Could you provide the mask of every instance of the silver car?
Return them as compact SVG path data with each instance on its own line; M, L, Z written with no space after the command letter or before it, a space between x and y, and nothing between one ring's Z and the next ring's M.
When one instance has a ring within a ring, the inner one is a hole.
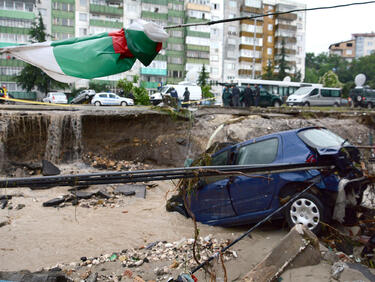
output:
M341 97L341 88L312 87L301 87L295 92L287 98L286 103L289 106L347 106L347 100Z
M134 103L133 99L121 97L113 93L106 93L102 92L104 93L97 93L93 98L91 102L93 104L96 106L111 105L116 105L127 106L134 105Z
M73 104L83 103L83 102L88 100L96 94L95 90L87 89L86 90L82 90L71 102Z
M48 103L65 104L69 103L68 102L67 98L65 94L61 92L49 92L45 98L43 98L43 102Z

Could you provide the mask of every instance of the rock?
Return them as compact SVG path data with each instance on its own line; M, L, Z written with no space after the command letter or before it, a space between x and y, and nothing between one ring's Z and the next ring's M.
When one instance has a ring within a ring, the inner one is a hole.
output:
M107 199L111 198L111 195L104 189L102 189L97 192L96 193L97 196L103 198Z
M152 243L151 243L146 246L146 249L149 250L151 249L159 243L161 241L156 241Z
M333 264L339 260L339 258L332 250L328 250L328 251L324 253L323 258L325 260L331 264Z
M18 210L20 210L26 206L23 204L18 204L15 209Z
M168 248L172 248L174 245L170 243L168 243L164 245L166 246L164 247Z
M81 259L80 257L81 261L85 262L86 260L87 262L87 257L81 257Z
M127 196L129 196L128 195L124 193L130 192L134 192L136 193L131 195L135 195L138 198L145 198L146 194L146 185L142 185L136 184L138 185L130 184L123 184L125 185L118 186L115 190L114 192L117 193L123 194Z
M46 207L57 206L65 201L66 200L62 197L58 198L55 198L43 203L43 206Z
M348 265L345 263L341 261L338 261L332 265L331 270L331 274L334 279L338 280L340 277L341 271L342 273L345 268L348 268Z
M0 228L9 224L9 221L1 221L0 219Z
M93 192L77 191L72 191L71 193L74 195L79 199L90 199L94 194Z
M6 205L7 207L8 201L7 199L3 199L1 200L0 201L0 205L1 209L5 209Z
M177 268L179 265L179 263L175 260L169 267L172 269Z
M50 162L46 160L42 160L42 172L43 176L46 176L59 175L61 172L55 165Z
M12 199L13 196L11 195L0 195L0 201L3 200L8 200Z
M141 266L144 262L143 260L142 260L138 260L140 261L137 261L133 264L137 267Z
M318 238L312 232L301 225L296 225L280 242L277 246L273 248L269 254L244 277L241 281L270 281L282 273L292 261L294 266L303 266L317 264L320 262L320 254Z
M98 273L96 272L91 274L90 274L88 278L85 279L85 282L96 282L98 277Z

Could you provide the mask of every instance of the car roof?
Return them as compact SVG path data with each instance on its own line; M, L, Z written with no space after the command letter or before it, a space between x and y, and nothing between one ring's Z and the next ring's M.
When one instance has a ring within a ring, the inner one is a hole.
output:
M266 139L279 136L282 135L280 136L291 134L296 134L302 131L310 129L327 129L324 127L310 126L312 127L307 127L282 131L277 132L261 136L254 138L232 145L228 146L213 154L214 155L215 155L228 150L232 148L237 147L248 144L257 142L260 139Z

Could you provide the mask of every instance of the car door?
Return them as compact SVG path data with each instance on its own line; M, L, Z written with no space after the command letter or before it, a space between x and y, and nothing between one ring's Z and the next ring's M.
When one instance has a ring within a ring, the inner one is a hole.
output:
M320 105L325 106L331 106L334 104L330 101L332 101L331 92L331 90L327 89L321 89L321 97L320 101L321 101Z
M201 222L208 223L213 221L235 216L236 215L233 209L229 193L229 182L230 178L226 175L221 176L216 176L201 178L201 184L198 190L191 193L189 198L190 208L197 220ZM211 164L215 166L228 164L228 160L232 151L228 149L213 156Z
M258 175L249 176L241 175L232 177L232 182L230 185L230 195L234 209L237 215L241 215L259 212L269 209L272 201L272 199L278 178L278 174L271 174L269 175L262 174ZM278 156L281 155L281 139L277 134L276 136L250 143L240 146L237 150L235 164L242 165L273 164L276 161Z
M264 89L260 89L259 107L260 106L266 107L270 105L271 95Z
M307 98L308 99L306 99L308 103L312 106L319 106L320 104L320 95L319 90L318 88L314 88L310 93Z
M108 94L109 96L110 104L113 105L119 105L119 99L117 99L115 94Z

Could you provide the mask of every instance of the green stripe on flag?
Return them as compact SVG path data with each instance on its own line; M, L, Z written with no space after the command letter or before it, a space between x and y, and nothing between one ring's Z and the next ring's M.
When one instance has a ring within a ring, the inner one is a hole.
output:
M125 36L127 41L127 45L132 54L146 66L148 66L156 56L159 53L156 50L157 43L148 38L146 34L142 31L126 29L125 32Z
M53 50L56 60L63 72L67 75L88 79L110 75L130 70L137 58L126 58L120 59L120 54L115 53L112 42L112 37L102 34L100 35L83 38L76 38L65 40L51 44L54 48ZM75 44L71 45L68 41Z

